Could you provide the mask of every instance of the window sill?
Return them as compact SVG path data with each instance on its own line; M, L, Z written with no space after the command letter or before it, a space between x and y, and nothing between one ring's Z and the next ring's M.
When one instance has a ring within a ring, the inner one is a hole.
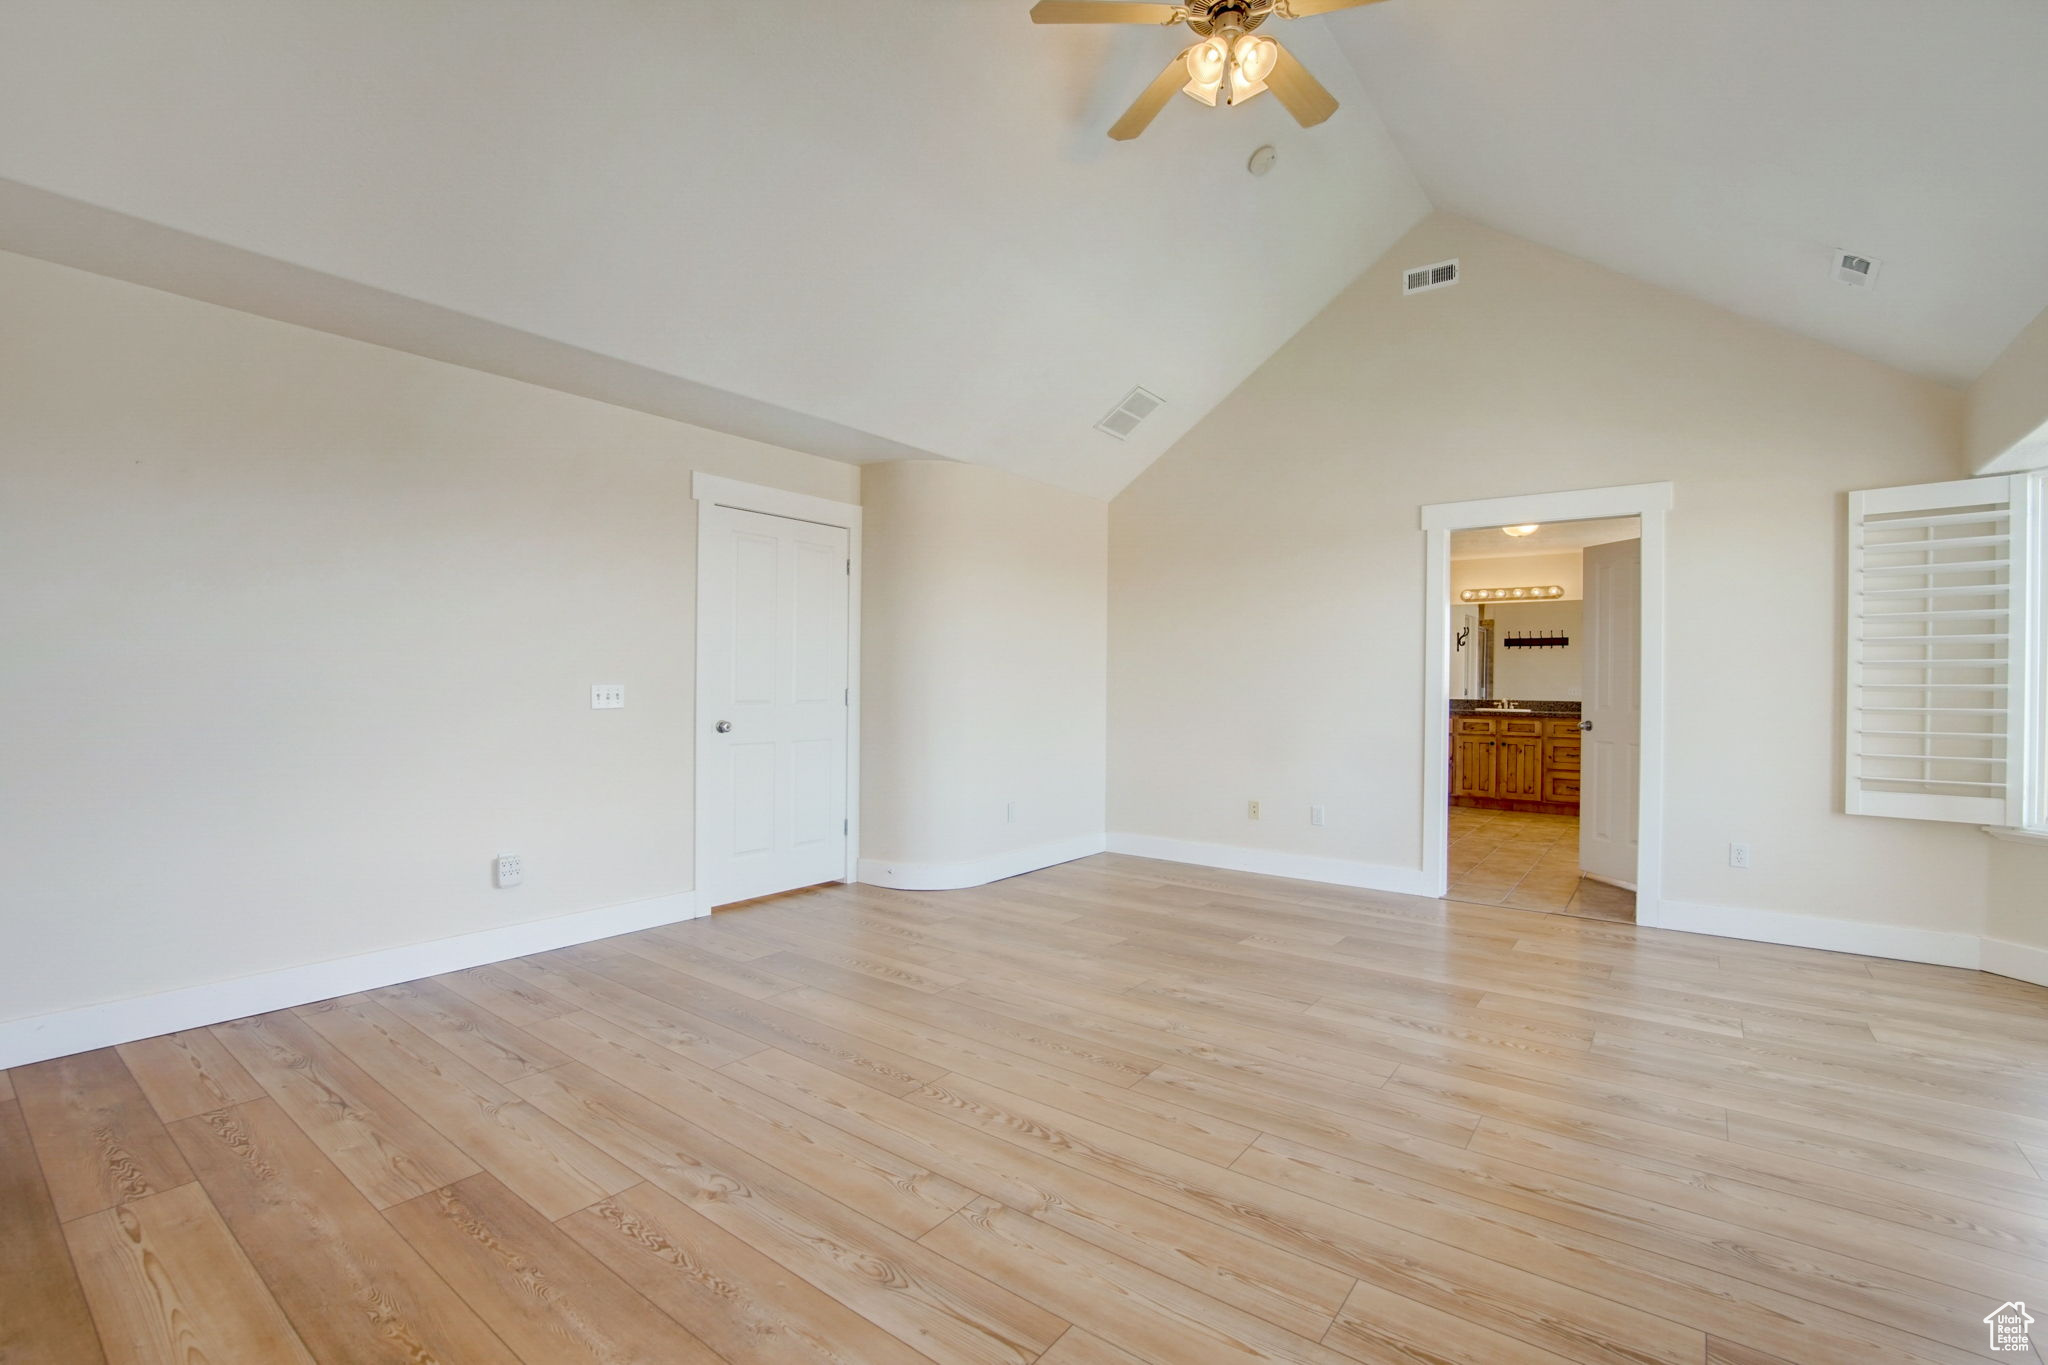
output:
M2048 845L2048 830L2004 827L1984 826L1982 831L1995 838L2012 842Z

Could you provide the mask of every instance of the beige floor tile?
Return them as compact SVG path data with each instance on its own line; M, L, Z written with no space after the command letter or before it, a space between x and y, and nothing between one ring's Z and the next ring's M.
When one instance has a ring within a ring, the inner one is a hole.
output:
M1631 923L1635 915L1634 893L1578 876L1578 818L1569 815L1453 808L1450 820L1449 899Z

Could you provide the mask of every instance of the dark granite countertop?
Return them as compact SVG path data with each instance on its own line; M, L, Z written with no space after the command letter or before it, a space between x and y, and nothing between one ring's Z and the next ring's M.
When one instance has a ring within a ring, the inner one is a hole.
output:
M1512 699L1515 707L1541 716L1576 717L1581 714L1581 703L1577 701L1526 700ZM1493 713L1487 710L1500 704L1495 700L1451 699L1451 715L1457 715L1484 712Z

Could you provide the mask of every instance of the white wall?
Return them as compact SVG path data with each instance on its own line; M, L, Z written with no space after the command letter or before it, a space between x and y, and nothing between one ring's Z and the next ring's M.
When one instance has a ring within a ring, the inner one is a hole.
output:
M2025 945L2048 954L2048 844L1996 840L1991 848L1989 938Z
M1521 700L1581 700L1583 688L1582 671L1584 644L1582 629L1583 601L1491 603L1490 612L1497 625L1494 632L1494 697ZM1567 637L1571 643L1562 647L1509 647L1505 641L1513 634L1552 633Z
M1679 901L1980 932L1988 840L1975 829L1839 815L1842 515L1847 490L1960 476L1963 471L1961 394L1442 214L1416 229L1112 505L1111 830L1411 869L1420 867L1424 609L1421 503L1670 479L1677 487L1670 523L1670 713L1666 895ZM1395 273L1404 263L1461 258L1458 286L1403 299ZM1727 867L1729 841L1754 845L1753 870ZM1307 824L1310 803L1328 806L1327 828ZM1246 799L1262 799L1269 818L1247 822Z
M2048 464L2048 310L2044 310L2011 344L1968 391L1967 437L1970 462L1977 471L2024 469Z
M864 528L862 838L863 876L899 884L969 884L990 879L964 863L1024 871L1015 859L1037 849L1058 853L1100 840L1104 829L1108 504L992 469L948 462L907 461L866 466L863 480ZM957 870L933 881L932 867Z
M856 469L16 256L0 257L0 867L5 867L6 945L0 956L0 1021L436 939L691 889L694 468L854 501ZM526 856L526 885L494 891L489 864L500 851ZM591 683L625 683L625 710L592 712Z

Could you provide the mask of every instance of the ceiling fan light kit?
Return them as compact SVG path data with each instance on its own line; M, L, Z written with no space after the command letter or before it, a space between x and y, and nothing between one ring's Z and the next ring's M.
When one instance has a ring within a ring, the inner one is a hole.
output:
M1192 0L1185 4L1123 3L1118 0L1039 0L1032 10L1033 21L1042 24L1140 24L1176 27L1184 24L1200 40L1179 53L1109 130L1112 140L1130 140L1143 133L1177 90L1206 105L1236 106L1270 89L1303 128L1327 121L1339 106L1334 97L1273 38L1253 32L1271 18L1298 19L1374 3L1378 0Z

